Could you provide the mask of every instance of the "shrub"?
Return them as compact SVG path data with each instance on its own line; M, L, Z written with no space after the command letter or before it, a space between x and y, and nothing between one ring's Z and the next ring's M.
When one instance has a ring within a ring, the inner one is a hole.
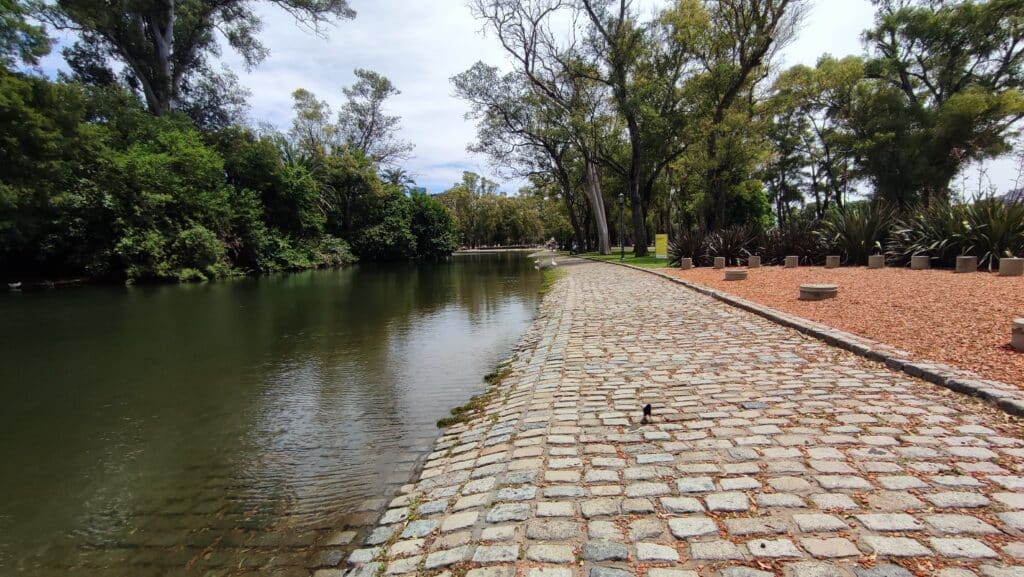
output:
M755 242L762 255L765 264L778 264L783 262L786 256L799 256L802 263L809 264L822 261L822 250L819 232L820 224L810 218L793 218L762 233Z
M341 239L329 236L325 236L320 241L318 249L318 253L320 265L324 267L333 268L346 266L354 263L357 259L352 253L347 242Z
M896 216L895 211L882 202L849 204L831 214L819 232L824 248L841 253L846 263L865 265L870 255L881 253L895 223Z
M175 263L179 269L196 269L205 273L213 272L222 262L225 257L225 250L222 243L215 234L202 226L197 225L180 232L173 245L173 251Z
M679 266L683 258L692 258L695 265L705 265L709 263L710 259L708 252L708 237L701 229L684 229L672 239L669 245L670 266Z
M1019 257L1024 255L1024 201L1020 200L1010 201L990 197L977 200L972 204L964 208L965 218L967 225L967 241L964 248L964 253L979 257L979 266L987 267L991 270L998 268L998 259L1006 257Z
M958 255L969 254L971 232L964 206L945 203L934 203L911 209L906 216L897 223L887 244L887 260L897 265L907 265L913 256L924 255L932 257L939 266L951 266Z
M710 235L709 242L709 252L712 257L725 257L727 265L739 264L741 260L750 255L749 249L754 242L756 235L753 229L747 225L733 225Z

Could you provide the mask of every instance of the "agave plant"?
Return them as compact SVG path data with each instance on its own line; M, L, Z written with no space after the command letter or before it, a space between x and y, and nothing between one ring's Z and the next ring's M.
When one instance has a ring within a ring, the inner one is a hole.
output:
M990 271L997 268L999 259L1006 257L1018 257L1024 255L1024 200L1006 201L997 198L990 197L977 200L963 209L967 231L967 240L964 254L970 254L978 257L979 265L988 267Z
M679 266L683 258L692 258L695 265L706 265L711 261L708 252L708 237L701 229L684 229L670 242L669 247L670 266Z
M908 214L895 225L887 245L887 259L895 264L906 265L913 256L924 255L930 256L941 266L951 266L958 256L972 253L971 241L972 227L967 218L967 212L965 206L948 203L934 203L911 209Z
M786 256L799 256L802 263L807 264L823 260L819 231L820 227L816 221L804 218L792 218L786 222L764 232L757 241L763 254L763 259L766 264L778 264L784 261Z
M824 222L818 234L824 247L842 254L848 264L866 265L870 255L882 252L883 246L896 222L896 214L893 209L881 202L851 204L835 212Z
M712 257L725 257L727 265L739 264L741 260L750 255L749 249L754 242L756 234L749 225L734 225L713 233L709 240L709 252Z

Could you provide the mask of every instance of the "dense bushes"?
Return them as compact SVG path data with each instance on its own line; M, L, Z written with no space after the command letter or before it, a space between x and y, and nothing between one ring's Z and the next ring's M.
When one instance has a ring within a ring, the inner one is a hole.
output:
M0 269L7 278L81 276L129 281L206 280L234 274L347 265L358 257L370 259L436 258L449 254L455 246L452 218L438 201L426 195L409 196L403 188L381 182L375 162L343 148L319 159L292 154L285 134L263 134L238 126L214 132L200 132L185 115L151 116L136 99L116 88L94 88L0 71Z
M1024 201L1010 201L991 197L978 199L968 204L937 204L915 210L895 227L888 245L888 254L891 261L903 265L916 255L929 255L938 266L953 266L957 256L964 255L978 256L980 267L997 270L999 258L1024 256Z
M794 216L781 225L759 232L740 226L734 226L717 232L683 231L671 242L670 255L675 265L684 257L693 258L696 265L708 265L714 257L726 257L728 264L738 264L746 255L759 254L767 265L781 263L786 256L799 256L803 264L821 263L827 255L840 255L847 264L864 265L872 254L884 254L891 265L906 265L914 255L929 255L936 266L953 267L958 255L978 256L980 267L996 270L999 258L1024 256L1024 202L988 197L961 204L935 202L909 209L901 215L895 209L880 202L849 203L842 209L833 209L822 222Z

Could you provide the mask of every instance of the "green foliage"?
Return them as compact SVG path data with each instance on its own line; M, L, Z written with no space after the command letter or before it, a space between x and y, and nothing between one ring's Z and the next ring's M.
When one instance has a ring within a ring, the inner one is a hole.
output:
M497 184L468 171L463 177L463 181L440 195L439 200L452 213L460 238L460 245L470 247L521 246L537 245L559 234L564 235L564 223L554 222L559 227L553 230L546 228L543 216L545 199L541 196L529 194L527 190L515 197L496 192Z
M26 0L0 0L0 67L9 69L20 63L28 65L35 65L41 57L49 53L51 42L43 27L29 23L26 18L31 12L29 4Z
M398 190L389 187L386 193L379 198L374 199L374 206L372 211L364 217L366 226L361 228L354 238L353 247L357 256L370 260L407 260L417 257L417 239L411 230L412 208L412 201Z
M741 260L749 256L752 244L756 238L756 230L747 225L734 225L709 234L708 251L710 257L725 257L727 265L739 265Z
M904 265L910 262L912 256L925 255L930 256L940 266L948 266L954 263L956 257L965 253L970 233L970 226L966 219L965 206L941 202L936 202L929 205L919 206L910 210L897 224L887 245L887 259L895 264Z
M978 256L979 266L993 270L997 269L999 258L1024 256L1024 201L1011 201L989 197L976 199L973 203L961 204L937 202L930 205L917 207L901 220L888 244L889 259L903 265L916 255L928 255L939 266L953 266L958 255Z
M882 253L885 244L896 221L896 212L889 206L881 202L860 202L855 204L847 204L844 208L835 210L823 224L820 232L824 248L829 251L839 251L847 264L866 265L870 255Z
M166 281L204 281L244 272L279 271L346 265L355 261L350 241L366 259L442 258L456 247L453 218L438 201L422 194L409 199L399 188L382 184L375 163L344 148L306 162L290 157L283 134L259 135L243 126L203 133L184 115L153 116L145 111L134 97L115 87L87 88L79 84L0 72L0 268L6 278L83 276L137 282Z
M108 69L108 62L117 61L123 64L128 86L139 87L150 111L157 115L165 115L188 106L189 97L209 74L208 61L221 53L222 42L239 53L248 66L255 66L269 54L258 35L262 25L254 0L120 0L97 2L93 0L63 0L45 5L46 18L60 27L79 31L82 37L76 48L89 61ZM284 9L298 21L315 29L333 19L353 18L355 13L344 0L264 0ZM224 97L221 90L202 90L203 94ZM225 85L216 82L214 88L222 89Z
M416 237L416 255L421 258L435 259L446 257L458 248L453 217L438 200L422 192L413 192L410 197L412 208L411 232Z
M979 199L966 207L966 218L970 231L969 240L963 253L979 257L979 266L993 270L997 269L1000 258L1024 257L1024 200L1006 201L992 197Z
M820 226L818 222L808 218L795 216L762 233L756 242L759 251L762 255L764 264L781 264L787 256L798 256L803 264L822 262L822 250L820 240Z
M709 249L709 236L703 229L695 228L681 230L669 243L669 261L672 266L679 266L683 258L692 258L694 266L703 266L709 264L711 260Z

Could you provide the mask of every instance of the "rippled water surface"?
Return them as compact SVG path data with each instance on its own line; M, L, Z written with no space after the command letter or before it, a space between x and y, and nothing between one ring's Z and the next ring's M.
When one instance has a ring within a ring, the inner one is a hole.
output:
M523 252L455 256L449 263L387 266L361 265L348 270L304 273L203 285L144 287L88 287L36 293L0 293L0 574L49 575L306 575L340 560L351 530L372 522L379 507L407 479L437 435L434 421L484 387L480 378L508 354L534 315L540 276Z

